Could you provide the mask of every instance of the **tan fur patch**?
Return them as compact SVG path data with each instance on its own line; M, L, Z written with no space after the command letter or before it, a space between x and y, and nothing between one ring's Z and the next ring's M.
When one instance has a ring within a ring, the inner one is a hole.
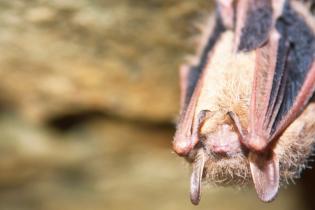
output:
M249 53L235 53L233 50L233 32L225 32L216 46L206 67L207 69L204 74L205 83L201 90L201 95L197 105L196 112L198 113L203 110L210 110L213 114L211 118L207 120L202 129L201 133L208 135L218 129L218 126L224 124L231 124L227 115L227 111L232 111L239 115L243 126L247 129L249 104L251 93L253 76L255 65L255 52ZM315 139L315 103L310 103L301 116L284 132L275 148L275 152L278 156L280 160L280 170L282 182L286 183L298 177L302 169L304 169L307 163L307 158L311 155L313 146ZM240 153L234 157L224 158L217 158L210 154L205 166L205 181L218 185L243 185L251 183L251 176L248 165L246 154Z

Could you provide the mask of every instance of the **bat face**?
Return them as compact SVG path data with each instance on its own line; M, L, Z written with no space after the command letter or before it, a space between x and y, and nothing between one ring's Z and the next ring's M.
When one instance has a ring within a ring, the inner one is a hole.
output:
M248 159L249 151L241 142L239 133L228 113L231 110L239 116L243 125L248 125L251 88L255 66L256 53L236 53L233 49L233 34L230 32L225 32L218 42L211 56L211 60L205 67L210 71L205 71L204 77L207 82L200 88L193 115L193 119L198 122L198 137L193 135L185 137L186 142L190 138L198 138L198 143L184 156L188 161L192 163L191 190L191 198L193 203L198 204L200 197L200 189L202 181L215 185L222 186L229 186L233 185L244 186L252 184L252 177ZM274 149L274 151L280 159L281 174L281 181L285 183L298 177L302 169L306 166L307 158L312 152L312 148L315 138L315 121L313 117L315 114L315 103L310 103L303 113L282 135ZM175 136L174 145L177 139L183 136Z
M206 71L203 72L203 79L197 84L198 90L195 94L193 114L187 114L192 117L193 121L190 125L191 136L187 135L185 140L194 139L198 138L198 143L187 153L186 157L193 165L193 170L191 178L191 194L192 202L196 204L199 201L200 187L202 179L218 185L239 184L245 185L250 179L248 162L246 158L247 152L241 143L239 134L227 112L232 111L241 116L244 124L248 124L248 111L250 99L251 85L255 63L255 53L235 53L233 47L234 37L232 32L228 31L221 36L216 45L211 56L211 60L205 66ZM174 144L175 152L177 147L177 142L181 142L183 135L175 135ZM194 134L197 130L198 135Z
M280 182L287 183L291 180L298 177L307 164L307 158L311 155L315 139L315 102L309 98L314 94L315 86L315 38L313 28L315 22L308 15L303 8L293 7L286 1L279 1L263 0L256 5L254 0L239 0L240 5L231 7L233 1L218 1L219 9L227 14L232 14L235 9L245 5L238 15L242 23L235 23L236 27L232 28L230 18L217 18L217 24L206 42L206 46L200 55L199 63L182 67L181 72L182 109L173 143L173 148L176 153L184 157L192 164L191 187L191 201L195 204L199 204L202 181L216 185L228 186L233 185L243 186L253 184L260 199L266 202L273 200L278 190ZM267 16L267 20L254 26L248 26L251 22L247 19L253 16L258 9L261 14ZM251 30L260 30L259 24L263 27L257 41L253 40ZM272 15L271 8L275 11Z

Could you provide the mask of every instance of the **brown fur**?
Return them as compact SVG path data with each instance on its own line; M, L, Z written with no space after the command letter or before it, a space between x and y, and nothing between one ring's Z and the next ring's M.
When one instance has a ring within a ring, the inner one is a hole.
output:
M180 154L193 164L194 172L193 171L192 200L195 204L199 202L200 187L196 181L200 180L196 171L200 170L200 165L204 164L203 177L203 181L212 185L231 186L242 186L253 183L248 158L248 149L246 149L239 144L234 144L240 136L233 122L227 112L233 112L238 116L243 127L248 129L249 109L257 51L254 50L248 53L236 52L235 43L237 42L234 32L228 30L222 34L213 50L209 53L207 63L198 83L196 92L194 105L188 120L193 124L199 120L198 115L206 110L209 116L202 121L197 131L200 136L200 142L194 146L194 149L187 146L195 136L180 132L185 135L179 137L188 138L183 141L175 141L175 148L179 145L189 152L186 154ZM288 183L299 177L300 173L307 166L307 161L312 153L315 140L315 102L311 102L304 111L285 131L281 136L275 145L274 151L280 162L280 176L282 183ZM214 19L212 15L204 28L204 32L199 44L199 49L197 55L191 58L190 63L196 65L199 61L200 55L204 46L212 32ZM304 18L306 23L315 30L314 20L310 17L308 12L298 3L292 3L294 9ZM274 15L276 18L281 12L284 1L273 1ZM217 146L223 146L231 144L234 145L227 148L231 150L223 154L213 150ZM196 161L197 153L205 158L205 162ZM192 125L185 123L190 126L185 131L192 131ZM213 142L220 137L222 137L221 141ZM235 149L235 145L240 148Z
M208 71L206 71L205 80L207 81L201 91L200 99L197 104L196 114L203 110L210 110L214 114L205 123L201 129L201 133L206 136L215 132L222 124L233 125L227 114L228 111L234 111L239 117L245 128L248 124L248 113L255 61L255 52L247 53L240 53L236 54L233 50L233 32L225 32L214 50L207 66ZM275 148L275 152L278 156L280 160L280 170L281 178L284 183L299 177L300 172L306 167L308 157L312 154L312 146L315 140L315 103L310 103L301 116L284 132ZM221 157L207 152L208 158L205 165L204 174L204 181L217 185L243 185L251 183L251 174L249 168L246 151L241 151L232 157ZM209 148L203 148L207 151Z

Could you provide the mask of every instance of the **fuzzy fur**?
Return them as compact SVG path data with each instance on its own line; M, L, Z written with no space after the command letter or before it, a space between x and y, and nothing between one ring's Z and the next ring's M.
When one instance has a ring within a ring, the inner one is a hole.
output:
M241 123L244 128L248 128L249 108L256 58L256 51L245 53L236 51L235 43L236 41L233 32L228 30L221 35L214 48L209 54L207 62L204 70L200 76L203 80L200 85L200 91L197 102L193 120L197 120L196 117L202 111L207 110L211 112L211 116L202 125L200 132L200 136L211 136L224 126L230 126L231 130L237 134L236 128L227 113L231 111L235 113L239 116ZM315 141L315 100L307 106L303 112L286 130L279 139L274 149L275 152L280 161L280 169L281 183L288 183L299 177L302 170L306 168L309 159L313 152ZM201 143L185 157L190 163L194 163L196 155L200 149L204 150L206 155L206 159L203 175L203 181L212 185L229 186L242 186L253 183L249 167L248 156L248 151L241 148L231 155L221 156L213 153L208 147L208 138L203 138ZM212 33L215 17L211 16L202 29L202 36L197 37L198 43L198 52L196 56L190 57L189 62L189 66L197 66L205 44ZM314 19L310 17L309 13L298 0L292 0L292 5L295 10L305 21L310 28L315 29L315 23ZM280 10L275 12L275 16L281 14L281 7L279 5L283 4L283 0L279 1L275 1L274 7Z
M197 113L203 110L209 110L216 113L215 116L215 121L220 124L227 120L226 112L231 111L236 112L241 118L242 123L247 126L247 113L250 99L251 83L253 79L253 72L255 65L255 53L235 53L233 49L233 33L229 31L223 34L210 59L206 69L204 77L205 82L202 88L200 96L202 100L198 101L196 111ZM207 122L204 127L209 127L211 123Z
M196 114L203 110L209 110L214 114L206 121L201 130L202 135L209 135L219 129L222 124L233 125L227 114L228 111L234 111L239 117L244 127L248 126L248 114L249 106L255 62L255 52L247 53L236 53L233 49L233 33L229 31L223 34L213 52L204 72L204 80L208 81L202 86L200 99L197 104ZM315 140L315 103L310 103L303 113L283 134L279 140L275 148L275 152L278 156L280 160L280 171L282 183L287 183L291 180L298 178L302 170L306 167L308 158L312 153ZM242 151L232 157L218 157L208 152L208 160L206 161L204 173L204 181L217 185L234 185L241 186L251 183L251 175L246 152Z

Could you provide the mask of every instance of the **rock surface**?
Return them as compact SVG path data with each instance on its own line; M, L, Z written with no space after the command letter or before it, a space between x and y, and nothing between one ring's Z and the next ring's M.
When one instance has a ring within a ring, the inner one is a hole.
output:
M30 119L38 121L71 112L73 113L94 110L129 118L162 122L173 120L177 113L178 107L178 67L184 56L193 45L186 44L194 31L192 25L200 11L210 10L211 2L202 0L152 0L148 1L138 0L101 1L79 0L24 0L0 1L0 25L2 29L0 35L0 81L0 89L2 102L11 107L13 106Z
M85 210L89 209L98 210L139 210L143 209L184 210L193 208L188 196L189 170L181 159L171 152L169 148L174 129L153 126L145 124L130 123L119 120L105 119L91 121L87 124L75 127L69 132L62 134L53 132L42 127L34 126L16 117L9 115L0 117L1 147L0 174L0 209L11 210ZM298 185L282 191L275 202L268 204L263 204L258 200L254 191L250 190L241 191L227 188L204 188L201 203L198 209L243 210L283 209L287 210L306 209L302 198L300 186Z

